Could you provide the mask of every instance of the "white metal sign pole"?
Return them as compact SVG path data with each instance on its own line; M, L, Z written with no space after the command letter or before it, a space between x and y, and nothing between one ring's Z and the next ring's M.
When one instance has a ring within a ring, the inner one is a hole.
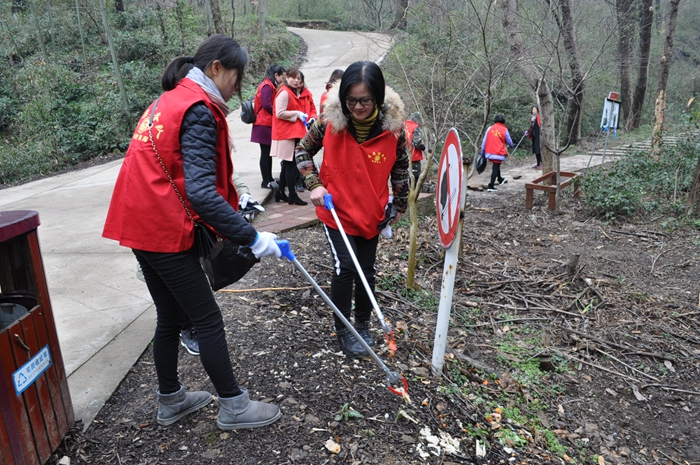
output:
M433 376L441 376L444 360L451 309L451 305L456 275L458 258L460 247L460 240L462 228L462 222L460 221L457 228L457 235L451 246L446 250L443 273L443 278L435 335L432 361Z
M440 376L443 368L450 317L452 298L454 289L461 238L462 228L461 214L464 208L466 195L466 183L467 177L464 172L461 153L461 144L456 130L452 129L448 134L444 146L438 173L436 200L438 223L441 244L446 250L444 262L443 276L434 343L432 362L433 375Z

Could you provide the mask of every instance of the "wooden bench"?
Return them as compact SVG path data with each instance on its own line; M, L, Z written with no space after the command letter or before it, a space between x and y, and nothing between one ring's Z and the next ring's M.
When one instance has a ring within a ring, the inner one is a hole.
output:
M526 191L526 209L532 209L533 203L533 198L534 190L544 191L549 193L549 210L555 210L556 197L556 171L551 171L533 180L525 185ZM564 189L573 182L574 186L574 198L580 197L579 179L577 174L572 172L560 172L561 180L560 189ZM548 179L551 185L544 184Z

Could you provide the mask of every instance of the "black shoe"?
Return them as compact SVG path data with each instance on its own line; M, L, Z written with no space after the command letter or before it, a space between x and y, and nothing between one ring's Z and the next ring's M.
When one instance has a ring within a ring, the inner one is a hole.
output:
M507 179L503 178L502 178L498 180L499 185L500 185L504 184L508 182Z
M487 188L487 192L497 192L497 190L493 185L489 185Z
M300 198L297 195L293 196L290 195L288 199L288 204L291 205L299 205L301 206L308 205L308 202L304 201Z
M282 191L280 190L276 190L275 193L275 201L278 202L287 202L290 200L289 199L286 194Z
M261 188L275 190L273 189L278 189L279 186L278 185L275 181L271 181L269 182L265 182L261 183Z
M302 180L301 179L296 182L295 190L298 192L303 192L305 189L304 185Z
M369 357L369 355L365 349L351 332L346 328L342 328L336 331L337 336L340 347L347 356L355 358L360 358Z
M355 328L358 333L367 344L371 347L375 347L375 340L373 335L370 330L370 326L369 321L356 321Z

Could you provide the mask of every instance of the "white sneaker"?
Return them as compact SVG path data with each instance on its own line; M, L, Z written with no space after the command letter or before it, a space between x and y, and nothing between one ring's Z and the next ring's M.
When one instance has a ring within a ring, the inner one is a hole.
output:
M507 179L503 178L502 180L498 181L499 185L501 185L507 183L508 181Z
M494 187L489 187L485 190L487 190L487 192L497 192L497 189Z

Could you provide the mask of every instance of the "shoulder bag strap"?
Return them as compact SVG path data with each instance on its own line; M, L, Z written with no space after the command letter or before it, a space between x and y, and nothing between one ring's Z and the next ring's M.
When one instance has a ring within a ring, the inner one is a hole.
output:
M149 137L150 141L158 160L175 191L187 214L192 222L195 223L195 221L181 194L179 190L166 167L155 145L154 139L152 133L152 129L154 116L157 105L159 101L160 97L154 102L151 114L149 120L148 129Z

